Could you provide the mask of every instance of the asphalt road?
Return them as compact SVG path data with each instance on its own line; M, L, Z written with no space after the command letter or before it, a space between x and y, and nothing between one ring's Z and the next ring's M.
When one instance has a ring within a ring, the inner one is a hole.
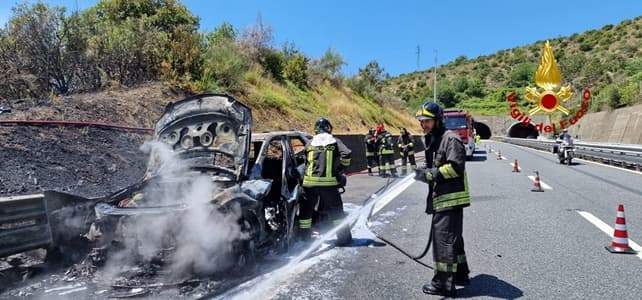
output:
M642 264L642 255L611 254L603 248L611 242L611 237L600 229L599 220L613 228L617 204L624 204L629 236L632 241L642 243L642 174L578 160L573 166L560 165L553 154L496 142L484 142L475 156L475 160L466 164L472 196L472 206L465 209L464 233L467 255L471 269L472 285L457 289L460 298L605 299L639 298L642 293L642 279L639 275ZM429 298L421 292L421 286L431 278L433 272L408 259L391 247L380 243L365 226L356 225L353 231L355 242L352 247L333 248L309 259L307 266L291 271L288 278L275 283L269 295L279 299L403 299ZM415 182L371 218L370 227L414 254L418 254L427 242L429 218L424 212L427 188L423 183ZM381 178L358 175L351 177L344 199L348 210L357 210L367 196L385 183ZM546 190L542 193L530 192L534 182L528 177L538 170ZM522 173L513 173L511 164L517 158ZM504 159L496 160L498 150ZM423 261L432 264L431 255ZM487 154L485 148L494 149Z
M458 289L459 298L544 299L638 299L642 293L642 279L639 275L642 264L642 255L611 254L603 248L610 243L618 204L624 204L631 244L636 246L642 239L642 173L577 160L573 166L560 165L553 154L513 145L494 142L484 142L467 168L473 205L465 209L464 233L467 255L471 269L472 284ZM432 298L422 293L421 286L431 279L433 272L409 259L390 246L381 242L371 231L376 231L416 256L426 245L429 229L429 216L424 213L427 188L426 184L400 179L390 182L377 176L355 175L349 178L344 198L346 211L356 220L352 230L354 243L346 247L335 247L333 238L319 241L321 249L302 255L310 245L298 243L292 253L263 262L257 275L231 281L209 282L220 286L215 294L194 292L184 295L176 291L154 294L153 298L199 297L229 299L420 299ZM399 193L378 193L380 201L374 207L375 214L366 222L370 206L364 206L365 201L387 182ZM533 171L539 171L545 193L531 192ZM44 292L46 298L82 297L82 292ZM523 172L513 174L511 164L516 158ZM104 294L87 290L95 298L102 298ZM423 262L433 265L430 254ZM503 159L496 158L499 151ZM28 291L30 286L19 289Z

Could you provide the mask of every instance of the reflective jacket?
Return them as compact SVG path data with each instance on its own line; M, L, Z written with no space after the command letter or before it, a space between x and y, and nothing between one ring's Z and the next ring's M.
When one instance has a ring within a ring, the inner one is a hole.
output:
M431 213L443 211L461 207L465 207L470 205L470 197L465 169L466 152L463 143L458 135L451 131L443 131L435 136L426 135L426 163L428 168L426 172L431 172L432 182L431 190L428 195L426 212Z
M397 143L400 150L400 152L405 153L409 155L414 155L414 144L412 138L409 134L402 134L398 139Z
M376 144L376 140L375 136L371 134L367 134L364 141L366 149L366 157L374 157L377 149Z
M390 155L394 154L394 146L393 137L389 132L385 131L378 137L379 154L382 155Z
M314 136L311 142L306 148L306 153L307 157L303 185L305 187L332 187L339 186L340 181L340 177L345 169L351 164L351 150L346 147L340 140L327 133L322 133Z

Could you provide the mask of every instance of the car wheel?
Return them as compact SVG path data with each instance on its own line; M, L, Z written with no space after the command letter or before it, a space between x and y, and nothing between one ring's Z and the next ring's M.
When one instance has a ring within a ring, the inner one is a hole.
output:
M249 233L249 238L245 240L241 240L237 241L237 245L234 250L234 259L233 273L238 276L245 275L253 273L256 269L256 252L255 235L252 230L251 223L245 217L242 222L242 231Z

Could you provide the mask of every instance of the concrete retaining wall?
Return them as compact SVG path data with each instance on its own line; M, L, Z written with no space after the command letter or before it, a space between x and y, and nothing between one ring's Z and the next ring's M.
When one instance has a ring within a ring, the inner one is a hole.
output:
M642 105L635 105L637 106L628 107L614 110L587 114L574 126L569 130L573 136L578 135L580 139L586 141L611 143L634 144L642 144Z

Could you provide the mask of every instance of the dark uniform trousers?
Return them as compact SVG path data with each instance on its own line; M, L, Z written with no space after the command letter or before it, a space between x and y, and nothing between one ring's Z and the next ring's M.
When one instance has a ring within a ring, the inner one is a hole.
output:
M405 175L407 170L407 164L409 160L411 167L411 168L415 169L416 168L416 164L414 152L412 149L408 150L408 149L401 152L402 160L402 174Z
M341 223L345 215L344 213L341 195L337 187L303 187L304 199L300 205L299 218L302 220L311 220L314 212L314 207L319 203L319 210L321 221L330 221L335 225Z
M469 270L464 250L463 227L463 207L433 213L433 253L436 264L435 269L435 274L432 280L433 286L446 290L455 290L454 280L467 278Z

